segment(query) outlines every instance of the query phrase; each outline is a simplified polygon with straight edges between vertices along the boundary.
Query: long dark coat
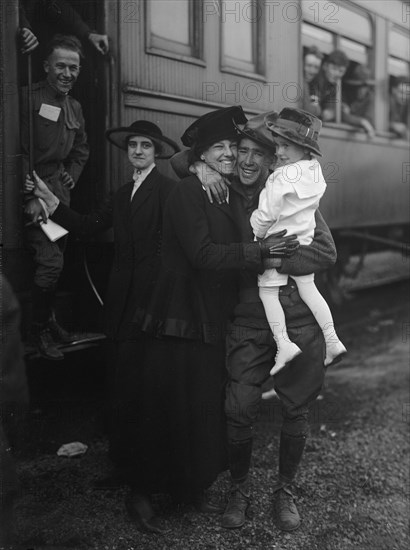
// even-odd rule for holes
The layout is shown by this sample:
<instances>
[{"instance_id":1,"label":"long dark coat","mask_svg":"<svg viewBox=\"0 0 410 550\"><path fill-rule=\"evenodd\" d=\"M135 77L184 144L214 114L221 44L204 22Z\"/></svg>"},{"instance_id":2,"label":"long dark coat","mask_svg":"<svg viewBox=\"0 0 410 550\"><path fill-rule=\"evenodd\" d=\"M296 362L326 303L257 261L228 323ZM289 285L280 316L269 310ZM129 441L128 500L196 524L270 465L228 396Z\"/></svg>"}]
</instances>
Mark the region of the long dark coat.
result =
<instances>
[{"instance_id":1,"label":"long dark coat","mask_svg":"<svg viewBox=\"0 0 410 550\"><path fill-rule=\"evenodd\" d=\"M115 254L105 298L106 334L114 340L131 339L134 328L130 322L135 309L145 305L150 296L159 269L162 227L162 215L166 200L175 182L161 174L155 167L143 182L131 201L133 181L123 185L98 211L86 215L82 215L60 204L52 216L53 220L69 230L84 236L96 233L113 226Z\"/></svg>"},{"instance_id":2,"label":"long dark coat","mask_svg":"<svg viewBox=\"0 0 410 550\"><path fill-rule=\"evenodd\" d=\"M258 243L243 244L234 218L228 205L210 204L199 180L193 176L179 182L169 196L164 213L162 264L157 284L147 309L139 308L133 320L142 324L143 328L159 337L156 342L151 338L146 351L150 361L144 376L145 389L140 413L145 460L141 462L136 454L132 464L136 486L148 492L165 486L174 498L186 501L191 499L203 489L209 487L221 471L227 468L225 415L223 409L226 375L224 338L228 319L237 300L237 283L239 270L247 268L257 271L262 268ZM168 464L168 471L164 472L159 457ZM158 472L162 471L163 477L160 485Z\"/></svg>"},{"instance_id":3,"label":"long dark coat","mask_svg":"<svg viewBox=\"0 0 410 550\"><path fill-rule=\"evenodd\" d=\"M162 265L157 285L143 324L146 331L154 331L157 335L191 339L212 344L224 341L226 325L233 308L238 298L238 272L243 269L249 269L256 272L263 271L259 245L253 242L243 243L233 214L228 204L210 204L200 182L194 175L178 182L169 197L164 214ZM141 309L134 316L135 321L141 322Z\"/></svg>"}]
</instances>

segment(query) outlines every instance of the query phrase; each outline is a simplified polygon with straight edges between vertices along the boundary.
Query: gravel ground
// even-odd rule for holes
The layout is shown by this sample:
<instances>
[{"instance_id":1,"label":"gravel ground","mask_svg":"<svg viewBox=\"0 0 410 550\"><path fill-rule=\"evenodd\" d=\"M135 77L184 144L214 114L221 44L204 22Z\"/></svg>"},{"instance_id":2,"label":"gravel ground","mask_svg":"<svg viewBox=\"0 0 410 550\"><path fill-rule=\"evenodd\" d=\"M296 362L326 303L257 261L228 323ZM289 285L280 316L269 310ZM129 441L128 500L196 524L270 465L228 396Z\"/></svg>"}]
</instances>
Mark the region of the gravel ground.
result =
<instances>
[{"instance_id":1,"label":"gravel ground","mask_svg":"<svg viewBox=\"0 0 410 550\"><path fill-rule=\"evenodd\" d=\"M138 532L126 518L123 503L125 488L94 490L92 482L110 472L106 451L106 442L101 430L101 401L84 401L58 408L55 402L30 417L24 451L16 458L23 492L16 509L16 525L19 541L23 549L32 549L159 550L163 549L186 550L270 549L285 550L401 550L409 547L409 423L410 417L408 307L376 310L370 297L359 321L348 326L345 322L359 304L352 304L344 309L340 333L350 353L341 366L329 369L324 392L312 408L311 433L297 481L297 505L302 518L302 526L292 534L282 533L274 526L271 489L276 475L280 420L280 409L276 400L265 404L258 424L252 470L253 496L252 517L241 530L230 531L220 528L220 518L195 514L189 506L176 512L171 509L165 497L158 496L157 503L169 531L165 536L145 535ZM57 457L55 451L62 442L80 440L89 445L88 452L80 458L73 459ZM212 489L213 497L222 499L228 486L227 474L223 474Z\"/></svg>"}]
</instances>

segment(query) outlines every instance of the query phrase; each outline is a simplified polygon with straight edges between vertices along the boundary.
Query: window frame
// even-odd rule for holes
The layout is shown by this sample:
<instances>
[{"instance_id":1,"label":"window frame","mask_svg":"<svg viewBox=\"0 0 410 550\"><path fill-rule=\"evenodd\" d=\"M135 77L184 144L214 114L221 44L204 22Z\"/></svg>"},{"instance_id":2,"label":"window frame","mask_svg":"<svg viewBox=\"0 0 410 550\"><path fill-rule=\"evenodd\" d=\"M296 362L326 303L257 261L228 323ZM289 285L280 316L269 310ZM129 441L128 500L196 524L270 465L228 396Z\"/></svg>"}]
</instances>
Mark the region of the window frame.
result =
<instances>
[{"instance_id":1,"label":"window frame","mask_svg":"<svg viewBox=\"0 0 410 550\"><path fill-rule=\"evenodd\" d=\"M202 3L195 0L188 0L189 13L188 18L189 30L189 45L185 45L164 37L157 36L151 31L152 11L152 3L156 0L145 0L145 17L146 41L145 52L149 54L181 61L202 66L206 65L204 58L203 35L203 16Z\"/></svg>"},{"instance_id":2,"label":"window frame","mask_svg":"<svg viewBox=\"0 0 410 550\"><path fill-rule=\"evenodd\" d=\"M353 13L363 16L369 21L371 36L371 41L364 41L360 42L356 37L353 38L343 32L338 31L337 29L333 30L320 21L314 22L303 17L301 23L301 30L303 24L312 26L325 31L331 34L333 38L333 49L344 49L340 46L342 38L365 47L368 61L367 64L374 76L375 69L375 49L374 45L375 29L375 23L373 15L360 7L347 1L333 0L329 4L339 5ZM324 125L329 126L347 128L352 128L349 124L342 122L342 105L340 101L336 101L336 112L335 121L329 122L324 122ZM303 55L301 73L303 82ZM301 31L301 46L303 43L303 35ZM325 61L328 54L324 54L323 62ZM338 94L341 98L341 90L338 90ZM350 61L356 62L354 59Z\"/></svg>"},{"instance_id":3,"label":"window frame","mask_svg":"<svg viewBox=\"0 0 410 550\"><path fill-rule=\"evenodd\" d=\"M265 44L266 35L265 14L265 2L262 0L252 0L255 7L256 28L252 27L252 53L253 63L239 60L225 55L223 50L224 36L223 17L220 18L219 40L220 42L220 72L226 73L262 81L266 81L266 67ZM221 10L223 9L222 4L225 0L221 0ZM262 14L259 18L258 13Z\"/></svg>"}]
</instances>

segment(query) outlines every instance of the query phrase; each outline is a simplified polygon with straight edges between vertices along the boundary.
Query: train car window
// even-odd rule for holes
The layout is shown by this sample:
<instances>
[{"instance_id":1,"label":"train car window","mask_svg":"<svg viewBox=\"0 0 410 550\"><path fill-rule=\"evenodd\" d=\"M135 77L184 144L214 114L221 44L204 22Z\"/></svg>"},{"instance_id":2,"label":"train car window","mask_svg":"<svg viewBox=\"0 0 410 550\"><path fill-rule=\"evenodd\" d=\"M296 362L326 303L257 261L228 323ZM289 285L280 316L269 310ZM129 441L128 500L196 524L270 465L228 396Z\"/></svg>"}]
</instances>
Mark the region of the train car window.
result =
<instances>
[{"instance_id":1,"label":"train car window","mask_svg":"<svg viewBox=\"0 0 410 550\"><path fill-rule=\"evenodd\" d=\"M221 5L221 70L228 72L262 75L265 73L264 67L263 50L264 36L264 19L263 14L264 4L258 0L251 0L243 3L236 0L222 0Z\"/></svg>"},{"instance_id":2,"label":"train car window","mask_svg":"<svg viewBox=\"0 0 410 550\"><path fill-rule=\"evenodd\" d=\"M348 37L370 46L372 43L372 29L370 21L366 13L352 5L346 6L339 2L328 2L309 0L302 0L301 4L302 8L303 19L308 22L317 26L325 28L331 32Z\"/></svg>"},{"instance_id":3,"label":"train car window","mask_svg":"<svg viewBox=\"0 0 410 550\"><path fill-rule=\"evenodd\" d=\"M352 4L346 5L340 1L328 2L309 0L301 0L303 20L301 27L303 47L317 46L324 55L324 62L331 52L336 49L341 50L346 54L353 67L359 64L372 67L373 63L372 55L373 45L373 27L371 18L365 11ZM334 105L334 118L328 121L339 125L342 121L342 111L341 90L339 90Z\"/></svg>"},{"instance_id":4,"label":"train car window","mask_svg":"<svg viewBox=\"0 0 410 550\"><path fill-rule=\"evenodd\" d=\"M409 76L410 46L409 34L402 31L398 28L392 27L389 33L389 38L388 42L389 46L389 56L388 61L389 67L388 67L390 75L401 76Z\"/></svg>"},{"instance_id":5,"label":"train car window","mask_svg":"<svg viewBox=\"0 0 410 550\"><path fill-rule=\"evenodd\" d=\"M409 140L410 121L409 108L410 55L410 38L409 33L391 24L389 30L387 68L388 74L388 80L387 84L389 91L389 130L393 137L402 139Z\"/></svg>"},{"instance_id":6,"label":"train car window","mask_svg":"<svg viewBox=\"0 0 410 550\"><path fill-rule=\"evenodd\" d=\"M178 58L182 57L191 58L200 58L202 50L202 13L201 4L193 0L146 0L147 12L147 48L149 53L158 53L165 56Z\"/></svg>"},{"instance_id":7,"label":"train car window","mask_svg":"<svg viewBox=\"0 0 410 550\"><path fill-rule=\"evenodd\" d=\"M368 48L364 45L342 37L340 39L340 49L345 52L351 62L360 63L365 65L369 65L368 52Z\"/></svg>"},{"instance_id":8,"label":"train car window","mask_svg":"<svg viewBox=\"0 0 410 550\"><path fill-rule=\"evenodd\" d=\"M332 33L318 27L316 27L307 23L303 22L302 25L302 44L304 48L309 48L312 46L316 46L321 52L325 54L329 54L334 48L334 42Z\"/></svg>"}]
</instances>

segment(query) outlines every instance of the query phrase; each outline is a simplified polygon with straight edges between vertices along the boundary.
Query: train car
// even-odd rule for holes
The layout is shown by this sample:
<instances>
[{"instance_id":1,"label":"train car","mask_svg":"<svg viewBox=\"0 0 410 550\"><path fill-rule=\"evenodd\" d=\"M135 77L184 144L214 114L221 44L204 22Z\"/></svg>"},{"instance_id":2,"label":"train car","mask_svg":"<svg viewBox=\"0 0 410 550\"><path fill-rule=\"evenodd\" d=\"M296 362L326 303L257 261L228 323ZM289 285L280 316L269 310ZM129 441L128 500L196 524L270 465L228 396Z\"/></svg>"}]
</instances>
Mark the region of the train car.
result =
<instances>
[{"instance_id":1,"label":"train car","mask_svg":"<svg viewBox=\"0 0 410 550\"><path fill-rule=\"evenodd\" d=\"M341 122L341 104L337 105L336 122L324 124L321 136L322 167L329 186L320 207L332 230L340 250L357 249L357 243L370 243L405 250L408 242L410 168L409 143L389 132L389 78L410 75L409 1L396 0L277 0L71 0L72 4L91 26L107 33L110 40L110 53L103 58L88 48L81 78L74 93L83 105L92 155L74 195L74 206L86 212L108 191L115 190L129 178L125 158L104 140L104 130L109 127L124 126L143 118L157 123L165 133L179 143L184 129L197 117L215 108L241 104L248 115L300 105L303 85L303 51L314 44L326 55L337 47L346 52L353 68L358 63L369 66L375 83L374 122L376 135L372 140L361 130ZM1 2L2 49L1 58L3 81L1 92L2 151L3 267L17 288L24 290L21 201L22 175L20 169L18 114L19 71L24 70L25 59L19 55L15 37L18 27L18 6L16 0ZM97 280L102 269L98 261L106 256L98 251L109 246L109 238L93 246L93 265ZM167 163L159 168L173 176ZM73 252L73 265L78 266L78 253Z\"/></svg>"}]
</instances>

